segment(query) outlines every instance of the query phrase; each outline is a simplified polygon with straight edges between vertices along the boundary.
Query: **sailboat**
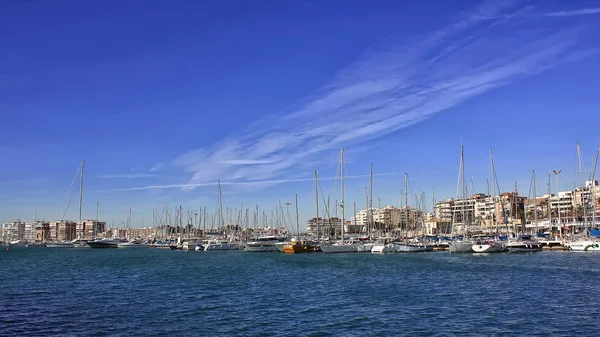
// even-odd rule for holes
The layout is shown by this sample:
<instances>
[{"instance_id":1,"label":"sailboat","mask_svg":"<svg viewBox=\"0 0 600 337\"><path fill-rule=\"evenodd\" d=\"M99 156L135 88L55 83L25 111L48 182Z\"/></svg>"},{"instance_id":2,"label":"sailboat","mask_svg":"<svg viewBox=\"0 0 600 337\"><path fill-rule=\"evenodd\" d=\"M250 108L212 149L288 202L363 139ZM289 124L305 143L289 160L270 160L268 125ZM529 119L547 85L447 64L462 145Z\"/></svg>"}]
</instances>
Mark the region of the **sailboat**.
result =
<instances>
[{"instance_id":1,"label":"sailboat","mask_svg":"<svg viewBox=\"0 0 600 337\"><path fill-rule=\"evenodd\" d=\"M397 252L424 252L433 250L433 245L429 245L414 239L410 240L406 239L406 240L399 242L394 242L394 250ZM405 196L406 202L407 208L406 206L407 215L409 214L408 201L408 173L405 173ZM414 223L416 228L418 224L419 220L417 215L415 215Z\"/></svg>"},{"instance_id":2,"label":"sailboat","mask_svg":"<svg viewBox=\"0 0 600 337\"><path fill-rule=\"evenodd\" d=\"M79 168L78 172L80 173L79 196L79 222L77 227L82 226L82 209L83 193L84 171L84 161L82 161ZM64 242L54 241L45 242L45 246L49 248L75 248L75 243L79 238L74 239L76 240ZM77 235L79 232L77 229ZM62 210L62 205L61 208ZM60 214L60 209L59 212Z\"/></svg>"},{"instance_id":3,"label":"sailboat","mask_svg":"<svg viewBox=\"0 0 600 337\"><path fill-rule=\"evenodd\" d=\"M466 226L465 202L466 198L466 187L464 183L464 147L461 143L461 151L460 162L459 177L460 185L462 188L462 215L461 219L462 223L462 234L463 234L461 239L454 238L455 231L456 215L456 211L453 209L452 226L451 230L453 239L449 244L449 253L473 253L473 241L466 237L467 233ZM458 198L458 192L457 195Z\"/></svg>"},{"instance_id":4,"label":"sailboat","mask_svg":"<svg viewBox=\"0 0 600 337\"><path fill-rule=\"evenodd\" d=\"M321 250L325 253L339 253L358 252L358 248L360 244L359 240L355 240L345 241L344 238L345 214L344 195L344 150L342 147L340 150L341 184L341 202L340 206L342 211L341 226L341 236L340 240L332 244L321 244Z\"/></svg>"},{"instance_id":5,"label":"sailboat","mask_svg":"<svg viewBox=\"0 0 600 337\"><path fill-rule=\"evenodd\" d=\"M213 239L208 241L204 249L205 251L226 250L240 250L240 246L239 243L235 242L225 239ZM219 203L219 223L222 229L225 227L222 210L222 206L223 201L221 189L220 180L218 181ZM228 229L225 229L226 234Z\"/></svg>"},{"instance_id":6,"label":"sailboat","mask_svg":"<svg viewBox=\"0 0 600 337\"><path fill-rule=\"evenodd\" d=\"M510 253L521 252L533 252L542 251L542 245L539 241L535 240L531 234L526 234L522 228L522 233L518 236L516 240L508 242L507 246ZM514 197L516 198L517 194L516 183L515 184ZM523 228L525 227L525 221L523 221ZM516 199L515 202L516 205Z\"/></svg>"},{"instance_id":7,"label":"sailboat","mask_svg":"<svg viewBox=\"0 0 600 337\"><path fill-rule=\"evenodd\" d=\"M298 239L293 238L290 242L284 245L282 249L284 253L292 254L303 253L315 252L319 250L318 245L305 239L303 240L299 240L300 235L299 226L298 197L296 193L296 227ZM317 222L319 217L318 214L318 185L317 174L316 169L314 173L315 177L316 206L316 216Z\"/></svg>"},{"instance_id":8,"label":"sailboat","mask_svg":"<svg viewBox=\"0 0 600 337\"><path fill-rule=\"evenodd\" d=\"M600 251L600 240L590 235L589 229L596 225L596 214L595 199L596 201L595 189L591 189L592 225L588 227L586 220L589 201L584 198L584 226L582 234L577 234L578 237L573 239L573 240L565 243L566 248L573 251ZM592 168L590 174L590 181L595 181L595 173L597 161L600 154L600 146L596 155L597 156L592 155ZM580 171L581 169L581 163L580 165Z\"/></svg>"},{"instance_id":9,"label":"sailboat","mask_svg":"<svg viewBox=\"0 0 600 337\"><path fill-rule=\"evenodd\" d=\"M492 221L494 222L496 230L495 236L486 240L478 240L472 245L472 250L477 253L493 253L506 252L507 248L506 243L500 240L498 233L498 225L497 218L494 211L492 215ZM497 181L494 162L492 152L492 148L489 149L490 159L490 164L492 172L492 178L493 194L492 199L495 211L496 199L497 199L496 192Z\"/></svg>"}]
</instances>

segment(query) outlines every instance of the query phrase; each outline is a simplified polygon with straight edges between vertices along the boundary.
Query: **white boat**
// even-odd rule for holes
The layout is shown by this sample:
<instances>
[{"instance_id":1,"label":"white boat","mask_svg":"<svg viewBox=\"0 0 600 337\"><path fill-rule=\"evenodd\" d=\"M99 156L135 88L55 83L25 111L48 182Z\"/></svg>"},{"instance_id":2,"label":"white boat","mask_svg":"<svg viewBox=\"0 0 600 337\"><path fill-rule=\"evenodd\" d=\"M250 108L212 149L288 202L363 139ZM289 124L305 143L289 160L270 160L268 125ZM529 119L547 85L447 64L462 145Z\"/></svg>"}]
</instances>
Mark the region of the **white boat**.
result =
<instances>
[{"instance_id":1,"label":"white boat","mask_svg":"<svg viewBox=\"0 0 600 337\"><path fill-rule=\"evenodd\" d=\"M449 249L450 253L472 253L474 252L472 248L474 243L475 242L469 241L451 241L449 244Z\"/></svg>"},{"instance_id":2,"label":"white boat","mask_svg":"<svg viewBox=\"0 0 600 337\"><path fill-rule=\"evenodd\" d=\"M148 244L143 241L139 240L131 240L127 242L121 242L117 243L117 247L120 248L148 248L149 246Z\"/></svg>"},{"instance_id":3,"label":"white boat","mask_svg":"<svg viewBox=\"0 0 600 337\"><path fill-rule=\"evenodd\" d=\"M209 240L207 243L206 247L203 249L206 251L227 250L240 250L240 246L239 243L235 242L231 242L224 240Z\"/></svg>"},{"instance_id":4,"label":"white boat","mask_svg":"<svg viewBox=\"0 0 600 337\"><path fill-rule=\"evenodd\" d=\"M388 244L381 243L377 243L371 248L371 252L374 253L392 253L395 251L393 243L386 243Z\"/></svg>"},{"instance_id":5,"label":"white boat","mask_svg":"<svg viewBox=\"0 0 600 337\"><path fill-rule=\"evenodd\" d=\"M428 245L424 243L418 242L398 242L394 243L394 250L397 252L422 252L433 251L433 245Z\"/></svg>"},{"instance_id":6,"label":"white boat","mask_svg":"<svg viewBox=\"0 0 600 337\"><path fill-rule=\"evenodd\" d=\"M374 242L361 242L357 247L357 251L360 252L371 252L372 250L372 248L377 244Z\"/></svg>"},{"instance_id":7,"label":"white boat","mask_svg":"<svg viewBox=\"0 0 600 337\"><path fill-rule=\"evenodd\" d=\"M28 247L28 245L27 241L23 240L13 240L8 243L8 246L13 247Z\"/></svg>"},{"instance_id":8,"label":"white boat","mask_svg":"<svg viewBox=\"0 0 600 337\"><path fill-rule=\"evenodd\" d=\"M342 242L339 241L329 245L325 244L321 244L321 250L325 253L347 253L351 252L354 253L359 251L360 242L353 240Z\"/></svg>"},{"instance_id":9,"label":"white boat","mask_svg":"<svg viewBox=\"0 0 600 337\"><path fill-rule=\"evenodd\" d=\"M278 242L274 244L275 247L277 251L284 252L284 247L292 241L285 241L283 242Z\"/></svg>"},{"instance_id":10,"label":"white boat","mask_svg":"<svg viewBox=\"0 0 600 337\"><path fill-rule=\"evenodd\" d=\"M44 243L46 244L44 245L49 248L74 248L75 246L76 245L72 242L65 242L52 241Z\"/></svg>"},{"instance_id":11,"label":"white boat","mask_svg":"<svg viewBox=\"0 0 600 337\"><path fill-rule=\"evenodd\" d=\"M276 244L282 243L282 250L285 243L285 238L274 236L263 236L265 237L260 237L252 241L248 241L245 245L244 250L247 252L274 252L278 250Z\"/></svg>"},{"instance_id":12,"label":"white boat","mask_svg":"<svg viewBox=\"0 0 600 337\"><path fill-rule=\"evenodd\" d=\"M472 247L473 252L478 253L490 253L505 252L508 250L505 242L498 240L481 240L474 243Z\"/></svg>"},{"instance_id":13,"label":"white boat","mask_svg":"<svg viewBox=\"0 0 600 337\"><path fill-rule=\"evenodd\" d=\"M583 239L585 240L580 240L568 242L565 244L568 249L574 251L600 251L600 242L598 241L587 239Z\"/></svg>"},{"instance_id":14,"label":"white boat","mask_svg":"<svg viewBox=\"0 0 600 337\"><path fill-rule=\"evenodd\" d=\"M531 235L527 234L523 234L518 237L518 239L514 241L509 241L507 245L509 252L513 253L514 252L532 252L541 251L542 247L541 243L533 239L532 239Z\"/></svg>"}]
</instances>

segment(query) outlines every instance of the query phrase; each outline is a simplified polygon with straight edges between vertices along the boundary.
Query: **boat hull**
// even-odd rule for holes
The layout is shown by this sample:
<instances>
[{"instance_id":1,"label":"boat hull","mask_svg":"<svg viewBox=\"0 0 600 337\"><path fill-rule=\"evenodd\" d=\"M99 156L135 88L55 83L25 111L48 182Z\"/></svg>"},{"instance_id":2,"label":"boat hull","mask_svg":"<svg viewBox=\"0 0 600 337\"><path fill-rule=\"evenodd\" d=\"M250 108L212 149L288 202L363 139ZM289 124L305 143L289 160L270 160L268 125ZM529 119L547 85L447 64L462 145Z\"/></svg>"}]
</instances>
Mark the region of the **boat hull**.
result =
<instances>
[{"instance_id":1,"label":"boat hull","mask_svg":"<svg viewBox=\"0 0 600 337\"><path fill-rule=\"evenodd\" d=\"M474 252L472 248L473 247L473 243L471 242L455 241L449 243L449 249L450 253L472 253Z\"/></svg>"},{"instance_id":2,"label":"boat hull","mask_svg":"<svg viewBox=\"0 0 600 337\"><path fill-rule=\"evenodd\" d=\"M578 251L599 251L600 253L600 242L588 240L583 240L585 241L580 241L568 242L567 246L569 250Z\"/></svg>"},{"instance_id":3,"label":"boat hull","mask_svg":"<svg viewBox=\"0 0 600 337\"><path fill-rule=\"evenodd\" d=\"M395 251L394 246L394 244L387 244L385 245L375 245L371 248L371 252L374 253L380 254L387 253L392 253Z\"/></svg>"},{"instance_id":4,"label":"boat hull","mask_svg":"<svg viewBox=\"0 0 600 337\"><path fill-rule=\"evenodd\" d=\"M491 243L479 244L475 244L472 246L472 250L476 253L498 253L507 251L507 248L505 244L497 242L493 242Z\"/></svg>"},{"instance_id":5,"label":"boat hull","mask_svg":"<svg viewBox=\"0 0 600 337\"><path fill-rule=\"evenodd\" d=\"M247 252L275 252L277 251L277 247L273 244L258 243L254 243L250 242L252 243L247 243L243 249Z\"/></svg>"},{"instance_id":6,"label":"boat hull","mask_svg":"<svg viewBox=\"0 0 600 337\"><path fill-rule=\"evenodd\" d=\"M74 243L70 242L46 242L46 244L45 244L47 248L73 248L75 247Z\"/></svg>"},{"instance_id":7,"label":"boat hull","mask_svg":"<svg viewBox=\"0 0 600 337\"><path fill-rule=\"evenodd\" d=\"M87 245L92 248L118 248L118 244L117 243L109 242L87 242Z\"/></svg>"},{"instance_id":8,"label":"boat hull","mask_svg":"<svg viewBox=\"0 0 600 337\"><path fill-rule=\"evenodd\" d=\"M395 242L394 247L395 252L422 252L433 251L433 246L426 245L422 244L412 244L400 243L396 243Z\"/></svg>"},{"instance_id":9,"label":"boat hull","mask_svg":"<svg viewBox=\"0 0 600 337\"><path fill-rule=\"evenodd\" d=\"M518 243L520 244L516 244L510 245L508 247L508 251L512 253L521 252L533 252L542 251L542 245L538 243Z\"/></svg>"},{"instance_id":10,"label":"boat hull","mask_svg":"<svg viewBox=\"0 0 600 337\"><path fill-rule=\"evenodd\" d=\"M207 244L207 245L204 250L207 251L213 251L232 250L240 250L240 248L239 244L235 243L218 243L216 244Z\"/></svg>"},{"instance_id":11,"label":"boat hull","mask_svg":"<svg viewBox=\"0 0 600 337\"><path fill-rule=\"evenodd\" d=\"M298 243L294 243L296 244L292 244L284 245L283 250L284 253L288 254L309 253L318 251L318 250L317 246L310 244Z\"/></svg>"},{"instance_id":12,"label":"boat hull","mask_svg":"<svg viewBox=\"0 0 600 337\"><path fill-rule=\"evenodd\" d=\"M358 245L356 244L334 244L330 245L321 245L321 250L325 253L353 253L358 252Z\"/></svg>"}]
</instances>

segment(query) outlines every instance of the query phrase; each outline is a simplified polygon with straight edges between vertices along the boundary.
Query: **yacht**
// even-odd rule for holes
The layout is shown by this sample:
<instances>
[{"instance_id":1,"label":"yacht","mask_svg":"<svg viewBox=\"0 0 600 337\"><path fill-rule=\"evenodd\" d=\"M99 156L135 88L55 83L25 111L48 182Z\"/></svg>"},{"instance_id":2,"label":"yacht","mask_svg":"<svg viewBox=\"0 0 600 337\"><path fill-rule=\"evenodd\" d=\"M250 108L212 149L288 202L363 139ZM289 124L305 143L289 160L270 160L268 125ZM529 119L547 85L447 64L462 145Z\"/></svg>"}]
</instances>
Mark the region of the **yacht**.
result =
<instances>
[{"instance_id":1,"label":"yacht","mask_svg":"<svg viewBox=\"0 0 600 337\"><path fill-rule=\"evenodd\" d=\"M453 241L449 242L449 249L450 253L474 253L473 248L474 242L470 241L466 240L468 241L456 240L458 241Z\"/></svg>"},{"instance_id":2,"label":"yacht","mask_svg":"<svg viewBox=\"0 0 600 337\"><path fill-rule=\"evenodd\" d=\"M522 234L514 241L508 242L507 246L509 252L533 252L542 250L542 245L539 241L534 240L530 234Z\"/></svg>"},{"instance_id":3,"label":"yacht","mask_svg":"<svg viewBox=\"0 0 600 337\"><path fill-rule=\"evenodd\" d=\"M245 245L244 250L247 252L274 252L278 250L276 246L277 243L284 242L285 238L274 236L263 236L265 237L260 237L252 241L248 241Z\"/></svg>"},{"instance_id":4,"label":"yacht","mask_svg":"<svg viewBox=\"0 0 600 337\"><path fill-rule=\"evenodd\" d=\"M290 242L286 243L283 247L283 252L289 254L307 253L320 251L318 246L316 242L305 240L296 240L294 237Z\"/></svg>"},{"instance_id":5,"label":"yacht","mask_svg":"<svg viewBox=\"0 0 600 337\"><path fill-rule=\"evenodd\" d=\"M147 243L141 240L131 240L127 242L121 242L117 243L117 247L120 248L148 248L149 246Z\"/></svg>"},{"instance_id":6,"label":"yacht","mask_svg":"<svg viewBox=\"0 0 600 337\"><path fill-rule=\"evenodd\" d=\"M600 251L600 241L593 240L587 239L583 239L585 240L580 240L568 242L564 245L570 250L575 251Z\"/></svg>"},{"instance_id":7,"label":"yacht","mask_svg":"<svg viewBox=\"0 0 600 337\"><path fill-rule=\"evenodd\" d=\"M429 245L421 242L411 241L405 241L403 242L395 242L394 245L394 250L397 252L422 252L433 251L433 245Z\"/></svg>"},{"instance_id":8,"label":"yacht","mask_svg":"<svg viewBox=\"0 0 600 337\"><path fill-rule=\"evenodd\" d=\"M118 248L118 244L122 242L122 241L116 239L104 238L105 239L101 239L87 242L87 245L92 248Z\"/></svg>"},{"instance_id":9,"label":"yacht","mask_svg":"<svg viewBox=\"0 0 600 337\"><path fill-rule=\"evenodd\" d=\"M329 245L323 244L321 246L321 250L325 253L340 253L357 252L359 251L359 247L362 243L358 240L348 240L343 242L339 241Z\"/></svg>"},{"instance_id":10,"label":"yacht","mask_svg":"<svg viewBox=\"0 0 600 337\"><path fill-rule=\"evenodd\" d=\"M372 254L373 253L392 253L395 251L394 244L390 242L389 243L390 238L379 238L374 244L371 249Z\"/></svg>"},{"instance_id":11,"label":"yacht","mask_svg":"<svg viewBox=\"0 0 600 337\"><path fill-rule=\"evenodd\" d=\"M64 242L54 241L50 241L45 243L45 246L49 248L74 248L75 246L76 245L72 242Z\"/></svg>"},{"instance_id":12,"label":"yacht","mask_svg":"<svg viewBox=\"0 0 600 337\"><path fill-rule=\"evenodd\" d=\"M506 243L499 240L487 239L489 240L482 239L476 241L472 246L473 252L478 253L487 253L506 252L508 249Z\"/></svg>"},{"instance_id":13,"label":"yacht","mask_svg":"<svg viewBox=\"0 0 600 337\"><path fill-rule=\"evenodd\" d=\"M205 251L222 250L240 250L240 246L239 243L235 242L230 242L226 240L209 240L206 245L204 249Z\"/></svg>"}]
</instances>

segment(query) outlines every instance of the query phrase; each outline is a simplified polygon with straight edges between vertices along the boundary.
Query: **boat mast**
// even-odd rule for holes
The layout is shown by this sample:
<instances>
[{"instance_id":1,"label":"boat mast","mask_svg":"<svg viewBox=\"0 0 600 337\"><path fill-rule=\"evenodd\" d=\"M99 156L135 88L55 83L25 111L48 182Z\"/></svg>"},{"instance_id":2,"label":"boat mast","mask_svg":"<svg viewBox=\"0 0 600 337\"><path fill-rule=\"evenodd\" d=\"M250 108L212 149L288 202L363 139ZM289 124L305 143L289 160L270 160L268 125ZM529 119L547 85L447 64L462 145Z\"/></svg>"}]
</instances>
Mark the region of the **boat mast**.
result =
<instances>
[{"instance_id":1,"label":"boat mast","mask_svg":"<svg viewBox=\"0 0 600 337\"><path fill-rule=\"evenodd\" d=\"M552 232L553 227L552 222L552 212L550 207L551 203L551 174L549 171L548 175L547 194L548 192L547 203L547 207L549 226L549 230L551 234Z\"/></svg>"},{"instance_id":2,"label":"boat mast","mask_svg":"<svg viewBox=\"0 0 600 337\"><path fill-rule=\"evenodd\" d=\"M408 174L409 173L405 172L405 180L404 178L405 185L404 210L400 211L404 214L405 222L405 236L408 237L409 223L410 225L409 217L410 219L410 213L408 207Z\"/></svg>"},{"instance_id":3,"label":"boat mast","mask_svg":"<svg viewBox=\"0 0 600 337\"><path fill-rule=\"evenodd\" d=\"M84 173L84 161L82 161L81 164L80 184L79 207L79 225L76 227L79 228L79 226L83 226L82 221L82 211L83 193ZM80 238L81 233L78 233L78 237L80 240L81 236Z\"/></svg>"},{"instance_id":4,"label":"boat mast","mask_svg":"<svg viewBox=\"0 0 600 337\"><path fill-rule=\"evenodd\" d=\"M94 225L93 235L93 239L95 239L97 232L96 232L98 227L99 213L99 201L97 201L96 214L96 223Z\"/></svg>"},{"instance_id":5,"label":"boat mast","mask_svg":"<svg viewBox=\"0 0 600 337\"><path fill-rule=\"evenodd\" d=\"M298 235L298 239L300 239L299 221L299 212L298 199L298 195L297 192L295 196L296 216L296 228Z\"/></svg>"},{"instance_id":6,"label":"boat mast","mask_svg":"<svg viewBox=\"0 0 600 337\"><path fill-rule=\"evenodd\" d=\"M492 197L494 209L494 213L492 215L493 224L491 224L495 227L496 233L496 238L499 235L498 220L496 216L496 198L495 169L493 159L493 155L492 148L489 148L490 160L490 165L492 172L492 187L493 193ZM489 189L489 184L488 186L488 191Z\"/></svg>"},{"instance_id":7,"label":"boat mast","mask_svg":"<svg viewBox=\"0 0 600 337\"><path fill-rule=\"evenodd\" d=\"M465 175L464 164L464 145L461 144L461 166L462 168L461 173L462 195L462 206L461 210L462 214L462 227L463 241L465 238L467 233L466 228L466 216L465 212L466 196Z\"/></svg>"},{"instance_id":8,"label":"boat mast","mask_svg":"<svg viewBox=\"0 0 600 337\"><path fill-rule=\"evenodd\" d=\"M369 189L369 198L370 218L370 223L368 227L367 225L368 235L369 239L370 237L374 227L373 214L373 164L372 162L370 168Z\"/></svg>"},{"instance_id":9,"label":"boat mast","mask_svg":"<svg viewBox=\"0 0 600 337\"><path fill-rule=\"evenodd\" d=\"M344 194L344 150L345 149L341 148L340 153L341 175L341 210L342 214L341 223L341 239L343 243L344 237L344 233L345 215Z\"/></svg>"},{"instance_id":10,"label":"boat mast","mask_svg":"<svg viewBox=\"0 0 600 337\"><path fill-rule=\"evenodd\" d=\"M533 218L534 223L534 227L537 232L537 198L536 185L535 170L532 170L533 190L533 214L534 220ZM524 230L523 233L524 235Z\"/></svg>"},{"instance_id":11,"label":"boat mast","mask_svg":"<svg viewBox=\"0 0 600 337\"><path fill-rule=\"evenodd\" d=\"M318 181L317 172L318 171L314 170L315 189L315 193L316 219L316 228L317 238L317 242L321 242L319 240L320 227L319 229L319 204L318 185Z\"/></svg>"},{"instance_id":12,"label":"boat mast","mask_svg":"<svg viewBox=\"0 0 600 337\"><path fill-rule=\"evenodd\" d=\"M221 189L220 180L218 180L218 186L219 212L219 227L223 230L224 223L223 223L222 204L222 200ZM227 232L225 228L225 234L227 237Z\"/></svg>"}]
</instances>

